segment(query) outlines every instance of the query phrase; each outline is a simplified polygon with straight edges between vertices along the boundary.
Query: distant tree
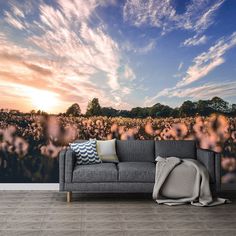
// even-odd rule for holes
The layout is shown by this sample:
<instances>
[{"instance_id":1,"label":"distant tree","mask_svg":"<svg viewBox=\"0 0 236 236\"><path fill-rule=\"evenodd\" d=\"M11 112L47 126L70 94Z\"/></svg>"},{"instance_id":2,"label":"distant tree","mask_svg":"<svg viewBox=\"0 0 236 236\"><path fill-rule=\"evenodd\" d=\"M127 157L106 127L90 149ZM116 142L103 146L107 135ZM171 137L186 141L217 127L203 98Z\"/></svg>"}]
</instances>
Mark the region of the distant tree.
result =
<instances>
[{"instance_id":1,"label":"distant tree","mask_svg":"<svg viewBox=\"0 0 236 236\"><path fill-rule=\"evenodd\" d=\"M156 117L158 113L161 109L163 105L159 103L156 103L156 104L152 106L149 110L149 115L152 117Z\"/></svg>"},{"instance_id":2,"label":"distant tree","mask_svg":"<svg viewBox=\"0 0 236 236\"><path fill-rule=\"evenodd\" d=\"M101 106L100 106L98 98L93 98L91 102L90 100L88 103L86 114L88 116L97 116L101 115Z\"/></svg>"},{"instance_id":3,"label":"distant tree","mask_svg":"<svg viewBox=\"0 0 236 236\"><path fill-rule=\"evenodd\" d=\"M177 107L173 109L172 110L170 116L175 118L180 116L179 108Z\"/></svg>"},{"instance_id":4,"label":"distant tree","mask_svg":"<svg viewBox=\"0 0 236 236\"><path fill-rule=\"evenodd\" d=\"M16 114L14 115L19 114L20 114L20 111L18 110L12 109L8 112L11 114Z\"/></svg>"},{"instance_id":5,"label":"distant tree","mask_svg":"<svg viewBox=\"0 0 236 236\"><path fill-rule=\"evenodd\" d=\"M170 107L166 105L163 105L159 103L156 104L149 108L149 116L154 117L152 118L159 117L168 117L172 116L173 112L173 108Z\"/></svg>"},{"instance_id":6,"label":"distant tree","mask_svg":"<svg viewBox=\"0 0 236 236\"><path fill-rule=\"evenodd\" d=\"M130 111L126 110L118 110L117 115L117 116L126 117L131 117Z\"/></svg>"},{"instance_id":7,"label":"distant tree","mask_svg":"<svg viewBox=\"0 0 236 236\"><path fill-rule=\"evenodd\" d=\"M79 104L75 103L69 107L66 112L66 115L79 116L81 115L81 110Z\"/></svg>"},{"instance_id":8,"label":"distant tree","mask_svg":"<svg viewBox=\"0 0 236 236\"><path fill-rule=\"evenodd\" d=\"M36 111L35 110L31 110L30 113L30 114L34 115L32 114L36 114Z\"/></svg>"},{"instance_id":9,"label":"distant tree","mask_svg":"<svg viewBox=\"0 0 236 236\"><path fill-rule=\"evenodd\" d=\"M207 116L213 113L215 111L211 108L210 104L211 104L210 100L199 100L196 104L196 109L198 114L203 116Z\"/></svg>"},{"instance_id":10,"label":"distant tree","mask_svg":"<svg viewBox=\"0 0 236 236\"><path fill-rule=\"evenodd\" d=\"M172 109L173 110L171 107L164 105L163 105L160 110L160 112L159 110L156 114L157 117L170 117L172 113Z\"/></svg>"},{"instance_id":11,"label":"distant tree","mask_svg":"<svg viewBox=\"0 0 236 236\"><path fill-rule=\"evenodd\" d=\"M38 110L36 113L37 115L48 116L48 113L44 111Z\"/></svg>"},{"instance_id":12,"label":"distant tree","mask_svg":"<svg viewBox=\"0 0 236 236\"><path fill-rule=\"evenodd\" d=\"M148 110L146 109L148 108L134 107L136 108L132 108L130 112L130 116L134 118L135 117L140 118L144 118L148 116L149 114Z\"/></svg>"},{"instance_id":13,"label":"distant tree","mask_svg":"<svg viewBox=\"0 0 236 236\"><path fill-rule=\"evenodd\" d=\"M118 110L115 109L111 107L102 107L101 110L101 115L104 116L110 117L114 117L118 115Z\"/></svg>"},{"instance_id":14,"label":"distant tree","mask_svg":"<svg viewBox=\"0 0 236 236\"><path fill-rule=\"evenodd\" d=\"M236 116L236 104L232 104L231 109L231 113L230 111L231 115Z\"/></svg>"},{"instance_id":15,"label":"distant tree","mask_svg":"<svg viewBox=\"0 0 236 236\"><path fill-rule=\"evenodd\" d=\"M179 111L180 116L191 116L195 115L197 111L196 108L196 104L193 102L188 100L184 102L182 102L184 103L180 106Z\"/></svg>"},{"instance_id":16,"label":"distant tree","mask_svg":"<svg viewBox=\"0 0 236 236\"><path fill-rule=\"evenodd\" d=\"M218 97L213 97L210 102L210 106L215 112L224 113L229 113L230 111L229 103Z\"/></svg>"}]
</instances>

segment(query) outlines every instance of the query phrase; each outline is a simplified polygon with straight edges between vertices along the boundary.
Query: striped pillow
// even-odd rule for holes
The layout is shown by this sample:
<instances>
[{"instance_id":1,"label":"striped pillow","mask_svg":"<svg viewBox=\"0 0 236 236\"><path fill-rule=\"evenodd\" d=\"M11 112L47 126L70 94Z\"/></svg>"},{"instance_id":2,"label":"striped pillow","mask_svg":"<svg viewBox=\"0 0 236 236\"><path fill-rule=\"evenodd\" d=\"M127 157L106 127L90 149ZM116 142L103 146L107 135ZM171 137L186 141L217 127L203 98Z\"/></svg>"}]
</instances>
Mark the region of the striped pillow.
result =
<instances>
[{"instance_id":1,"label":"striped pillow","mask_svg":"<svg viewBox=\"0 0 236 236\"><path fill-rule=\"evenodd\" d=\"M82 143L70 143L70 145L71 149L75 152L77 159L77 164L79 165L96 164L101 163L101 161L97 153L96 146L96 140L92 140Z\"/></svg>"}]
</instances>

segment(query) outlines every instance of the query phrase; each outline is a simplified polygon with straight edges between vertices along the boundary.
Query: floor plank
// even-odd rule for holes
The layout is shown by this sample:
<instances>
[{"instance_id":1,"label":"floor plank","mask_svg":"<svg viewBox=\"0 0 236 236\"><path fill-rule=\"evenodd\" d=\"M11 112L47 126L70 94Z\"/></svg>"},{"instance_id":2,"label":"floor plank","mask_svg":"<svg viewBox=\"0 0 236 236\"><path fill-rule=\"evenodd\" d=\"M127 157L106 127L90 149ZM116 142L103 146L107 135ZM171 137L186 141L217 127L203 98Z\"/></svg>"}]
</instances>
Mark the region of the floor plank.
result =
<instances>
[{"instance_id":1,"label":"floor plank","mask_svg":"<svg viewBox=\"0 0 236 236\"><path fill-rule=\"evenodd\" d=\"M236 194L228 192L225 195L232 200L232 204L213 207L196 207L188 205L169 207L171 206L158 205L152 200L150 195L140 194L129 194L125 195L109 194L73 194L73 200L70 204L66 202L66 194L53 191L0 191L0 216L1 220L0 229L0 236L20 235L21 236L35 236L67 235L71 236L88 235L104 236L109 235L119 236L144 235L183 236L210 235L214 236L223 235L236 235Z\"/></svg>"}]
</instances>

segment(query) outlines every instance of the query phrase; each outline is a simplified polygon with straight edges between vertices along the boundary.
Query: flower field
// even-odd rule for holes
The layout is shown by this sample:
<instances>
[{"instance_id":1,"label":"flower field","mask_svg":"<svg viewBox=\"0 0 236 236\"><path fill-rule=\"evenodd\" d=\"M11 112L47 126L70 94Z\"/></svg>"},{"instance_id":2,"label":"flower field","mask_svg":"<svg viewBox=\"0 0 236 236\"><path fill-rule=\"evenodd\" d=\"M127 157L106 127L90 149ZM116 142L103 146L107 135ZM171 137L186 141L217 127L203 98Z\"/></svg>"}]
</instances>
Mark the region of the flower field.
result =
<instances>
[{"instance_id":1,"label":"flower field","mask_svg":"<svg viewBox=\"0 0 236 236\"><path fill-rule=\"evenodd\" d=\"M119 117L112 118L104 117L92 117L54 116L44 116L32 114L16 114L9 112L0 112L0 182L58 182L58 154L61 149L66 147L69 143L76 139L86 139L93 138L105 140L115 138L123 140L134 139L146 140L144 139L164 140L173 139L171 140L195 139L201 148L208 149L223 153L222 163L223 173L222 179L223 183L236 183L236 118L219 115L212 115L208 117L165 118L152 118L138 119Z\"/></svg>"}]
</instances>

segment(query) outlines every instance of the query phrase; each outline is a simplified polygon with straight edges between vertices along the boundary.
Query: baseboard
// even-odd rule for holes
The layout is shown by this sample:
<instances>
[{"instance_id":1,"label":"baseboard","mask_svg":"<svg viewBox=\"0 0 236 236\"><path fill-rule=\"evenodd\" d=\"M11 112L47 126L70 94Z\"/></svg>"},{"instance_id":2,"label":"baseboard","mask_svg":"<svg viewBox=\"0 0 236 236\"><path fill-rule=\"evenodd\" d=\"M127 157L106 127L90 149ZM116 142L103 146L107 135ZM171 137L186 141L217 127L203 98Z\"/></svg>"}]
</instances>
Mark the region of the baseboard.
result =
<instances>
[{"instance_id":1,"label":"baseboard","mask_svg":"<svg viewBox=\"0 0 236 236\"><path fill-rule=\"evenodd\" d=\"M49 190L56 191L54 190L58 191L59 189L59 184L57 183L19 183L0 183L0 190L46 190L51 191ZM236 191L236 184L222 184L221 189L223 191Z\"/></svg>"},{"instance_id":2,"label":"baseboard","mask_svg":"<svg viewBox=\"0 0 236 236\"><path fill-rule=\"evenodd\" d=\"M32 183L34 184L28 183L1 183L0 186L0 190L49 190L47 191L54 190L54 191L57 190L58 192L59 188L59 184L57 183Z\"/></svg>"}]
</instances>

